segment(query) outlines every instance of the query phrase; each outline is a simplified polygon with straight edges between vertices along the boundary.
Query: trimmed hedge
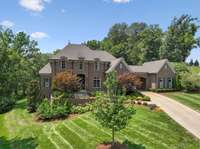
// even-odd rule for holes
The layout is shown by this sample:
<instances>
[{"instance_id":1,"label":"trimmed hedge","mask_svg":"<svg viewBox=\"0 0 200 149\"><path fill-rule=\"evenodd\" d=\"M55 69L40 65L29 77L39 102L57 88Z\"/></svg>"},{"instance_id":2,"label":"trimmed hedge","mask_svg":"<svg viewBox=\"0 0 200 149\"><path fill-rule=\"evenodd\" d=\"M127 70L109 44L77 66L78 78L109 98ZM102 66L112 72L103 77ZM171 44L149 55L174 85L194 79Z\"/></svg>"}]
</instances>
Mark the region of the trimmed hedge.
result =
<instances>
[{"instance_id":1,"label":"trimmed hedge","mask_svg":"<svg viewBox=\"0 0 200 149\"><path fill-rule=\"evenodd\" d=\"M177 89L149 89L149 91L160 93L165 92L171 92L180 91Z\"/></svg>"},{"instance_id":2,"label":"trimmed hedge","mask_svg":"<svg viewBox=\"0 0 200 149\"><path fill-rule=\"evenodd\" d=\"M15 100L13 98L7 97L0 97L0 114L7 112L12 109L15 104Z\"/></svg>"}]
</instances>

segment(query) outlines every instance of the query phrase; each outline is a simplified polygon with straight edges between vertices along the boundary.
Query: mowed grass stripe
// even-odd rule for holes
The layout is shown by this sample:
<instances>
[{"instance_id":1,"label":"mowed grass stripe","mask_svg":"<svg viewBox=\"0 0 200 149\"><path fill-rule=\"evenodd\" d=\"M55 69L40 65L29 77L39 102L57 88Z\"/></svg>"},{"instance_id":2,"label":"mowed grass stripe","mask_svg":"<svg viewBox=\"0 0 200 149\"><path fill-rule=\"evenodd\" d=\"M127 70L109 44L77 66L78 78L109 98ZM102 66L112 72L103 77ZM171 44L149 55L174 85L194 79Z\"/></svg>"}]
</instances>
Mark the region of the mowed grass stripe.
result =
<instances>
[{"instance_id":1,"label":"mowed grass stripe","mask_svg":"<svg viewBox=\"0 0 200 149\"><path fill-rule=\"evenodd\" d=\"M191 96L187 97L187 94L178 94L174 95L174 96L180 99L183 99L185 101L191 101L191 102L196 104L199 105L200 105L200 101L199 101L195 99L194 99L193 95L191 98Z\"/></svg>"},{"instance_id":2,"label":"mowed grass stripe","mask_svg":"<svg viewBox=\"0 0 200 149\"><path fill-rule=\"evenodd\" d=\"M75 129L71 128L68 124L69 123L63 123L62 125L74 135L75 138L77 136L79 141L80 138L81 142L87 143L86 142L90 140L87 140L87 138L83 136L81 136L79 132Z\"/></svg>"},{"instance_id":3,"label":"mowed grass stripe","mask_svg":"<svg viewBox=\"0 0 200 149\"><path fill-rule=\"evenodd\" d=\"M94 134L92 134L87 131L78 125L72 120L73 121L68 121L67 125L68 123L68 127L69 126L73 128L74 128L74 129L79 131L80 135L84 135L84 136L88 137L88 139L95 137L94 136Z\"/></svg>"},{"instance_id":4,"label":"mowed grass stripe","mask_svg":"<svg viewBox=\"0 0 200 149\"><path fill-rule=\"evenodd\" d=\"M57 127L56 126L56 130L63 138L64 139L68 142L69 142L69 143L72 147L73 148L77 149L82 148L87 148L86 144L77 134L73 132L62 124L60 125Z\"/></svg>"},{"instance_id":5,"label":"mowed grass stripe","mask_svg":"<svg viewBox=\"0 0 200 149\"><path fill-rule=\"evenodd\" d=\"M74 119L74 123L75 123L81 127L81 128L86 130L88 133L96 135L94 136L96 137L92 139L95 140L99 142L104 141L110 140L110 136L103 131L97 127L95 127L87 122L86 122L83 120L79 118L78 117L75 121Z\"/></svg>"},{"instance_id":6,"label":"mowed grass stripe","mask_svg":"<svg viewBox=\"0 0 200 149\"><path fill-rule=\"evenodd\" d=\"M58 145L57 140L59 142L59 146L61 146L67 148L73 149L72 145L64 138L63 137L58 131L57 132L55 128L54 127L54 131L53 131L55 135L55 136L59 136L58 137L54 137L53 133L51 136L52 136L52 139L56 139L55 140Z\"/></svg>"},{"instance_id":7,"label":"mowed grass stripe","mask_svg":"<svg viewBox=\"0 0 200 149\"><path fill-rule=\"evenodd\" d=\"M111 131L110 129L106 129L106 128L103 129L102 127L96 120L89 116L84 116L85 119L89 122L93 124L94 124L100 128L109 135L111 136ZM115 137L117 140L118 141L122 142L127 139L128 141L128 138L126 134L121 133L121 131L117 131L116 133L117 135ZM110 133L108 133L109 131Z\"/></svg>"},{"instance_id":8,"label":"mowed grass stripe","mask_svg":"<svg viewBox=\"0 0 200 149\"><path fill-rule=\"evenodd\" d=\"M166 146L162 144L160 144L155 140L146 134L142 132L138 131L134 129L125 129L121 131L123 133L121 134L126 134L128 136L129 140L129 141L139 143L146 144L146 147L147 145L149 149L151 145L152 149L158 148L161 149L167 148L166 149L169 147L166 148Z\"/></svg>"},{"instance_id":9,"label":"mowed grass stripe","mask_svg":"<svg viewBox=\"0 0 200 149\"><path fill-rule=\"evenodd\" d=\"M150 140L150 142L156 143L157 145L161 145L162 143L163 147L168 148L168 145L163 141L167 138L160 138L162 137L158 135L154 132L147 130L149 129L144 129L141 127L137 127L133 128L135 127L131 125L131 127L127 127L127 130L136 132L142 135L143 136L144 136Z\"/></svg>"}]
</instances>

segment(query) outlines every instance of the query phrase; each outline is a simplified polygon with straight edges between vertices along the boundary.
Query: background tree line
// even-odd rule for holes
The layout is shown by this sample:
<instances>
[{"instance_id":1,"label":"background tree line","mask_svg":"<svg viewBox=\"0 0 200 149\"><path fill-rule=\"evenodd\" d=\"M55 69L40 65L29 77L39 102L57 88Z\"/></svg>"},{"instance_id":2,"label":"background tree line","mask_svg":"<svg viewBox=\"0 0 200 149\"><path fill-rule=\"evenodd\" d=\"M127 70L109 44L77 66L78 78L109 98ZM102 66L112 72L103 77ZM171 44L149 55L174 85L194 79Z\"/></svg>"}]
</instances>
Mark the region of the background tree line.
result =
<instances>
[{"instance_id":1,"label":"background tree line","mask_svg":"<svg viewBox=\"0 0 200 149\"><path fill-rule=\"evenodd\" d=\"M200 38L195 36L200 26L197 23L197 18L194 18L189 15L183 15L178 18L174 18L168 28L165 32L157 25L149 25L145 23L141 22L136 22L129 25L125 23L118 23L113 25L110 29L106 37L102 41L92 40L86 42L87 46L94 50L103 50L107 51L111 53L117 57L124 57L126 61L130 64L139 64L144 62L153 60L157 60L165 58L172 62L185 62L186 58L189 56L192 49L200 46Z\"/></svg>"},{"instance_id":2,"label":"background tree line","mask_svg":"<svg viewBox=\"0 0 200 149\"><path fill-rule=\"evenodd\" d=\"M49 54L42 54L37 46L38 45L36 41L30 39L30 36L23 32L14 33L12 30L3 28L4 27L0 27L0 96L8 97L9 96L24 96L29 83L32 80L39 80L39 78L38 71L46 64L49 57Z\"/></svg>"}]
</instances>

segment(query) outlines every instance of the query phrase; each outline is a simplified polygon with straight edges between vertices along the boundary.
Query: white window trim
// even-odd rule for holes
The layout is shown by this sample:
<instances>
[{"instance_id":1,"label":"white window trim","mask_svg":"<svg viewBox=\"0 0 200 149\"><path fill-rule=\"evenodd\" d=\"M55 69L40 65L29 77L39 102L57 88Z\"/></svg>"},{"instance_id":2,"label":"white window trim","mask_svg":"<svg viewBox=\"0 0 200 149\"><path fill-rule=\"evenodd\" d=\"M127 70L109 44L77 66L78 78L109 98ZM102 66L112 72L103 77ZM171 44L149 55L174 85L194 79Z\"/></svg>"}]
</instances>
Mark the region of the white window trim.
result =
<instances>
[{"instance_id":1,"label":"white window trim","mask_svg":"<svg viewBox=\"0 0 200 149\"><path fill-rule=\"evenodd\" d=\"M50 79L48 78L44 78L44 86L45 88L49 88L50 86Z\"/></svg>"}]
</instances>

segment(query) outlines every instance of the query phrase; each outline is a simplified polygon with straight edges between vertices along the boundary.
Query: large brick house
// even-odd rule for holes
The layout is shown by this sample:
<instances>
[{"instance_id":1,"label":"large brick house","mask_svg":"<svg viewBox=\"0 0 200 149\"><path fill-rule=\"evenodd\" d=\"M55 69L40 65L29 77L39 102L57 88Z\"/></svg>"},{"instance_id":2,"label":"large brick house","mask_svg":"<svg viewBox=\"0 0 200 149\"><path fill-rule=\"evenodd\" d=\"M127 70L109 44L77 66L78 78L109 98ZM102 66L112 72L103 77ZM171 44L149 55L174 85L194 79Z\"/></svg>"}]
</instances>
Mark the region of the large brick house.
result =
<instances>
[{"instance_id":1,"label":"large brick house","mask_svg":"<svg viewBox=\"0 0 200 149\"><path fill-rule=\"evenodd\" d=\"M65 47L58 53L50 58L48 64L45 65L39 72L41 79L41 86L42 94L47 97L50 97L51 91L52 80L55 75L61 71L70 70L76 74L81 78L81 84L82 88L88 91L101 90L103 89L103 83L106 77L106 74L114 70L116 71L118 75L129 72L137 74L141 78L143 82L142 89L146 90L152 88L152 89L161 88L172 88L172 80L175 76L175 72L166 59L155 61L147 62L140 66L135 66L129 65L125 62L123 58L116 58L107 52L106 51L94 50L89 49L86 45L70 44Z\"/></svg>"}]
</instances>

